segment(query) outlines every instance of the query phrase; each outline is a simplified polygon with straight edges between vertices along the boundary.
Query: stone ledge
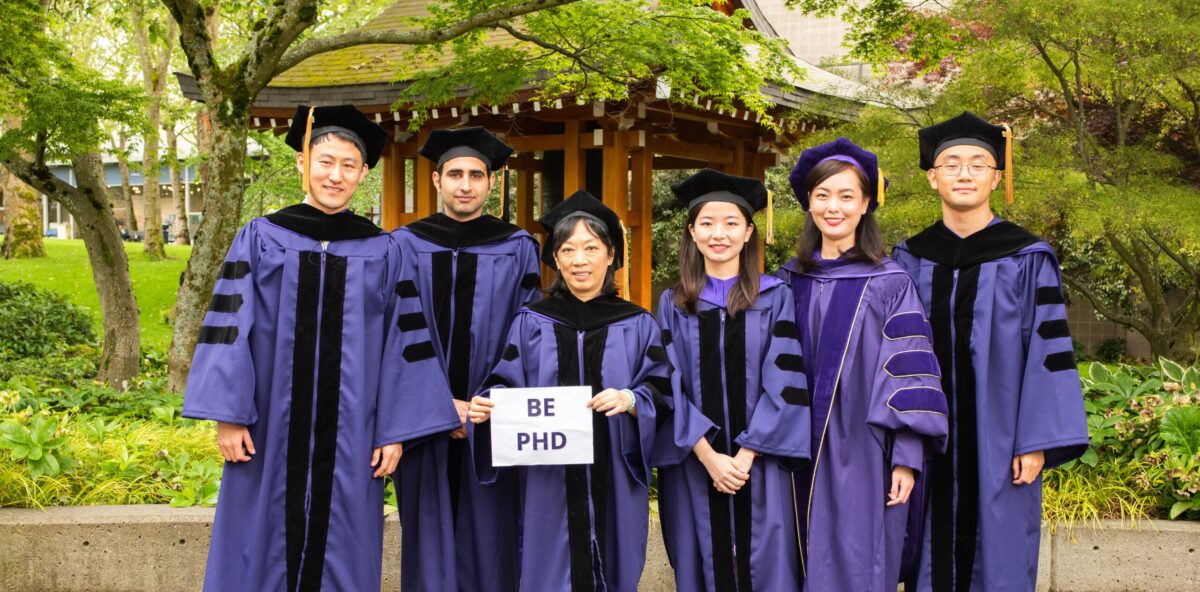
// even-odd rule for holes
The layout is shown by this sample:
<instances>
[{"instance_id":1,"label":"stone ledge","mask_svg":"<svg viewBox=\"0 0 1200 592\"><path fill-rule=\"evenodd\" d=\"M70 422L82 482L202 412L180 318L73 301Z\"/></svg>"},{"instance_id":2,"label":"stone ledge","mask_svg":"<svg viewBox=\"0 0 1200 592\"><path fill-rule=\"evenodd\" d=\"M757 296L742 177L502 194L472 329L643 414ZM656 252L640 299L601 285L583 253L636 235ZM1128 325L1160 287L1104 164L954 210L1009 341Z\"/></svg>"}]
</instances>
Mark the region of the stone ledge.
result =
<instances>
[{"instance_id":1,"label":"stone ledge","mask_svg":"<svg viewBox=\"0 0 1200 592\"><path fill-rule=\"evenodd\" d=\"M139 592L147 590L191 592L201 587L214 510L198 508L177 509L158 505L49 508L45 510L0 509L0 592ZM1193 592L1200 589L1200 522L1141 521L1133 528L1116 521L1104 521L1097 530L1085 525L1069 530L1060 527L1053 536L1044 530L1038 590L1053 592ZM647 560L640 590L653 592L673 590L673 578L662 544L658 520L652 517ZM399 590L399 524L393 515L385 523L383 591Z\"/></svg>"}]
</instances>

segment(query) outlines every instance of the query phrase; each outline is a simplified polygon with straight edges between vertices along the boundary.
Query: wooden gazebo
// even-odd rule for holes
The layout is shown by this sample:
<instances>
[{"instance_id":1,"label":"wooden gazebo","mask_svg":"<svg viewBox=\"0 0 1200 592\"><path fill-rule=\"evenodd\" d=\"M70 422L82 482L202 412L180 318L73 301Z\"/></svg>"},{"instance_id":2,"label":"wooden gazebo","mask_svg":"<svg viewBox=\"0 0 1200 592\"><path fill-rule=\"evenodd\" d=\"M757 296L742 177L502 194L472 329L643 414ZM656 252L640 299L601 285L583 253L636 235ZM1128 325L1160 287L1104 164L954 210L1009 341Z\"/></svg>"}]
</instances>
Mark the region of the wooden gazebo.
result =
<instances>
[{"instance_id":1,"label":"wooden gazebo","mask_svg":"<svg viewBox=\"0 0 1200 592\"><path fill-rule=\"evenodd\" d=\"M394 82L406 58L403 47L375 45L350 48L316 56L279 76L256 100L250 123L253 128L285 132L297 104L354 104L394 134L378 169L383 177L382 224L388 231L440 210L431 180L432 164L416 154L431 129L483 125L518 151L508 163L513 180L512 222L534 234L542 232L534 215L583 187L619 213L630 232L629 296L635 303L651 307L651 183L653 170L711 167L734 174L759 177L810 130L856 116L864 94L862 86L801 62L807 75L788 89L776 85L765 89L778 115L802 115L795 129L779 134L760 124L757 117L746 109L722 110L703 99L672 97L665 83L650 81L632 91L629 99L618 102L583 102L570 96L542 102L530 91L502 105L468 106L469 96L424 112L391 108L406 85ZM380 30L399 28L405 19L426 16L425 1L399 0L365 27ZM751 9L753 25L772 37L774 33L750 1L733 2ZM199 97L193 81L184 74L179 77L185 96ZM410 122L422 115L427 118L416 133L410 131ZM495 42L510 44L517 41L498 31Z\"/></svg>"}]
</instances>

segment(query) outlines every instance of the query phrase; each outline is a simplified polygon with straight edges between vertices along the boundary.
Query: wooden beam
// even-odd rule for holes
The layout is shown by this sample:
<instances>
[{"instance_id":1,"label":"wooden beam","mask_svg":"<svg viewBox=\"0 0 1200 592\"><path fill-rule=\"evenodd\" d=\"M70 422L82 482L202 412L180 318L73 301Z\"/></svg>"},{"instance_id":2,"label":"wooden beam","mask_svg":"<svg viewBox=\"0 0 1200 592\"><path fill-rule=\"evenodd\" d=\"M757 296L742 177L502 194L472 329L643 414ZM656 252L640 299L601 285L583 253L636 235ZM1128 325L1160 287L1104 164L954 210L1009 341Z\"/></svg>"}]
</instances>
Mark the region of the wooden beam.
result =
<instances>
[{"instance_id":1,"label":"wooden beam","mask_svg":"<svg viewBox=\"0 0 1200 592\"><path fill-rule=\"evenodd\" d=\"M652 259L652 219L653 193L652 189L653 155L648 149L637 149L630 152L630 161L632 172L630 185L632 197L630 222L633 229L630 245L631 252L630 265L630 280L632 301L650 311L653 305L653 289L651 277ZM633 222L636 213L637 222L635 226Z\"/></svg>"},{"instance_id":2,"label":"wooden beam","mask_svg":"<svg viewBox=\"0 0 1200 592\"><path fill-rule=\"evenodd\" d=\"M655 156L653 159L653 170L683 170L704 168L710 164L704 161L688 159L671 156Z\"/></svg>"},{"instance_id":3,"label":"wooden beam","mask_svg":"<svg viewBox=\"0 0 1200 592\"><path fill-rule=\"evenodd\" d=\"M563 150L566 142L564 134L555 134L553 135L531 135L527 136L511 135L505 137L504 142L513 147L516 152L523 153L528 153L553 150Z\"/></svg>"},{"instance_id":4,"label":"wooden beam","mask_svg":"<svg viewBox=\"0 0 1200 592\"><path fill-rule=\"evenodd\" d=\"M681 142L660 136L652 136L647 139L647 146L653 153L666 156L671 156L700 161L709 164L729 164L733 162L734 156L729 148L715 144L698 144Z\"/></svg>"},{"instance_id":5,"label":"wooden beam","mask_svg":"<svg viewBox=\"0 0 1200 592\"><path fill-rule=\"evenodd\" d=\"M406 159L400 155L400 145L389 141L385 146L380 169L382 177L382 186L381 213L383 229L390 232L402 224L402 215L405 209L405 169Z\"/></svg>"},{"instance_id":6,"label":"wooden beam","mask_svg":"<svg viewBox=\"0 0 1200 592\"><path fill-rule=\"evenodd\" d=\"M554 134L553 135L511 136L506 137L504 141L515 149L519 153L528 153L553 150L564 150L566 145L566 134ZM603 143L595 143L596 132L586 132L578 134L577 141L578 148L582 150L599 149L603 148ZM611 133L606 131L602 134Z\"/></svg>"}]
</instances>

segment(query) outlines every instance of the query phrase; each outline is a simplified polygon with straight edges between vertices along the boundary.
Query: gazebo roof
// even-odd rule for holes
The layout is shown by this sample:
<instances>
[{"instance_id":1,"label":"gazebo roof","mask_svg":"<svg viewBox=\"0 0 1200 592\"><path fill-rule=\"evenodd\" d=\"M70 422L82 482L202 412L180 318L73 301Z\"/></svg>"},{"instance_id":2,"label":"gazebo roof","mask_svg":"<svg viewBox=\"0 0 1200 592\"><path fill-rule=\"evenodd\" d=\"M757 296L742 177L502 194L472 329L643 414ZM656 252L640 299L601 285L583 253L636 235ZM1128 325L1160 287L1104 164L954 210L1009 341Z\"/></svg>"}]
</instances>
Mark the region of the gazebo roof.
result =
<instances>
[{"instance_id":1,"label":"gazebo roof","mask_svg":"<svg viewBox=\"0 0 1200 592\"><path fill-rule=\"evenodd\" d=\"M256 110L293 109L295 104L310 102L322 104L351 103L362 105L389 105L395 102L413 75L445 65L453 58L449 54L430 52L423 55L428 61L415 62L410 47L393 45L364 45L321 54L310 58L278 76L255 99ZM867 87L822 69L793 55L792 58L805 74L801 79L770 82L763 90L774 104L786 110L798 110L845 121L854 118L871 93ZM424 0L398 0L362 28L366 30L402 30L415 27L414 20L430 15ZM741 0L733 3L749 10L752 16L750 24L770 38L778 35L753 0ZM493 29L486 33L490 45L509 46L523 43L501 30ZM185 96L199 99L199 90L189 75L179 74L180 83Z\"/></svg>"}]
</instances>

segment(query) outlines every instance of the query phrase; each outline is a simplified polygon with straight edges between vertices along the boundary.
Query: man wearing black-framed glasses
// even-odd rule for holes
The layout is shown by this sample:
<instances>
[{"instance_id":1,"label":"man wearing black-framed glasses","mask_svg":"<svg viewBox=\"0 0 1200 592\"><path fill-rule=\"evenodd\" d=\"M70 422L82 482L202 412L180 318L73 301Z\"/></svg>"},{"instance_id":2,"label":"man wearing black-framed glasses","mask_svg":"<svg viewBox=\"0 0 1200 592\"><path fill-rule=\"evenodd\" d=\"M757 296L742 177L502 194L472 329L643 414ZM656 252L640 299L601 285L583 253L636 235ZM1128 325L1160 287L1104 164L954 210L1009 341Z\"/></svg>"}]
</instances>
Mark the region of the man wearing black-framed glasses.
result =
<instances>
[{"instance_id":1,"label":"man wearing black-framed glasses","mask_svg":"<svg viewBox=\"0 0 1200 592\"><path fill-rule=\"evenodd\" d=\"M1069 332L1057 259L1050 246L1018 225L994 216L989 197L1007 175L1007 202L1012 200L1012 131L1006 126L995 126L967 111L956 117L919 131L921 167L941 200L943 219L894 248L893 258L913 276L924 301L950 412L951 435L946 452L929 460L917 486L928 499L927 516L910 515L909 534L904 555L906 590L953 592L1036 589L1041 515L1041 471L1079 457L1087 448L1088 436L1081 389Z\"/></svg>"}]
</instances>

